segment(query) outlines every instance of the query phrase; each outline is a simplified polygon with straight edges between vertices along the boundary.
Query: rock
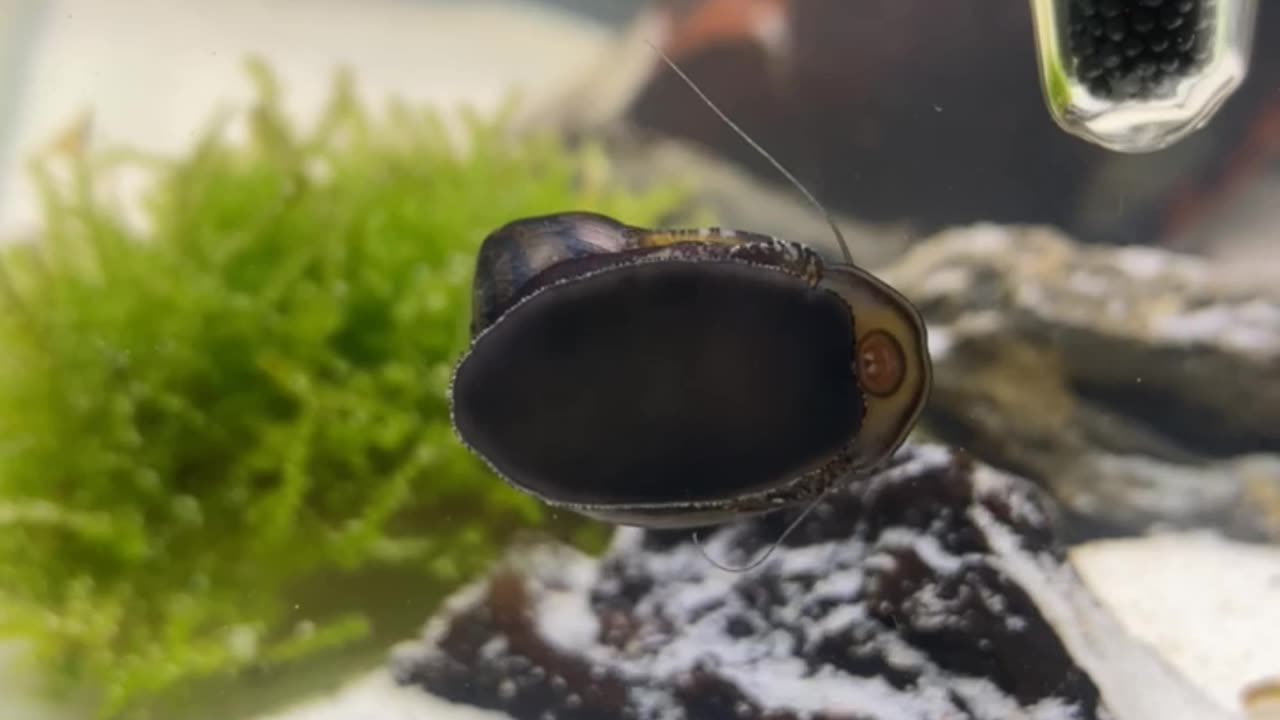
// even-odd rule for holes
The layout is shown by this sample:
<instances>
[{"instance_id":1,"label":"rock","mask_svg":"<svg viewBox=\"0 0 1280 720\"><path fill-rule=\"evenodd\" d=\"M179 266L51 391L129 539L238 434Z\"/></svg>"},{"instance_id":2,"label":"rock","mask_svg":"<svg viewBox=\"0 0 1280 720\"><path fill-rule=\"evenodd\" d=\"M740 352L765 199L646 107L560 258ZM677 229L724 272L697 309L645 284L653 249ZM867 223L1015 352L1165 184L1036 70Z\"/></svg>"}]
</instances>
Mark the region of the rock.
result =
<instances>
[{"instance_id":1,"label":"rock","mask_svg":"<svg viewBox=\"0 0 1280 720\"><path fill-rule=\"evenodd\" d=\"M935 446L907 446L887 470L823 499L761 567L741 574L716 569L687 535L621 528L603 559L592 559L557 545L520 548L489 578L458 593L428 625L422 638L398 649L392 665L397 682L521 720L812 718L874 720L893 718L1193 718L1207 720L1226 716L1128 636L1091 601L1065 562L1046 499L1033 485ZM771 545L800 510L792 510L717 528L703 545L710 555L738 565Z\"/></svg>"},{"instance_id":2,"label":"rock","mask_svg":"<svg viewBox=\"0 0 1280 720\"><path fill-rule=\"evenodd\" d=\"M1280 539L1280 287L1246 285L1205 260L1150 248L1086 248L1051 230L981 225L944 232L912 249L882 274L918 304L929 325L936 380L926 423L932 432L992 463L1043 483L1074 514L1089 521L1072 527L1078 533L1140 531L1153 524L1221 527L1237 538Z\"/></svg>"},{"instance_id":3,"label":"rock","mask_svg":"<svg viewBox=\"0 0 1280 720\"><path fill-rule=\"evenodd\" d=\"M1091 542L1071 549L1069 558L1087 587L1128 632L1153 648L1219 705L1242 711L1251 703L1280 702L1280 591L1280 547L1232 542L1205 532L1186 532Z\"/></svg>"}]
</instances>

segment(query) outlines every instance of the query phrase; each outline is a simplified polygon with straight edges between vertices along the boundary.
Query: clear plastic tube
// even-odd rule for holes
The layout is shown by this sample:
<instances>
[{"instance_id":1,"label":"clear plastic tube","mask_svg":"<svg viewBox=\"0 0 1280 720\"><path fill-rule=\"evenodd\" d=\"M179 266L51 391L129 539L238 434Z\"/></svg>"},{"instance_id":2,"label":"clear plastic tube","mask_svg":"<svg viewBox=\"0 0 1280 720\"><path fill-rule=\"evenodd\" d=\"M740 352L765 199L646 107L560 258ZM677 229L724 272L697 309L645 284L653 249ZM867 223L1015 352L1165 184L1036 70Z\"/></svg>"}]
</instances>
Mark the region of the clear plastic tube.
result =
<instances>
[{"instance_id":1,"label":"clear plastic tube","mask_svg":"<svg viewBox=\"0 0 1280 720\"><path fill-rule=\"evenodd\" d=\"M1256 0L1031 0L1042 88L1052 117L1065 131L1117 152L1140 153L1163 149L1204 126L1242 82L1247 72L1256 15Z\"/></svg>"}]
</instances>

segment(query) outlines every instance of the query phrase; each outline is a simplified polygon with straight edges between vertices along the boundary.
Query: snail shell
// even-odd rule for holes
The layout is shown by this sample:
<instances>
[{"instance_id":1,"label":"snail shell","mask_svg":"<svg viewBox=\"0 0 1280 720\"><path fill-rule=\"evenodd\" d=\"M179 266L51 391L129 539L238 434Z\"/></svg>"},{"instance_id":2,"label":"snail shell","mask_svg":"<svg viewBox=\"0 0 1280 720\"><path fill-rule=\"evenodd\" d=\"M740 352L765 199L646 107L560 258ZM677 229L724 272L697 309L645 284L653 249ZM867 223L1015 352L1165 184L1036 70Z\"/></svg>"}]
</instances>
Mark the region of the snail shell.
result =
<instances>
[{"instance_id":1,"label":"snail shell","mask_svg":"<svg viewBox=\"0 0 1280 720\"><path fill-rule=\"evenodd\" d=\"M810 500L843 476L870 470L893 454L913 427L929 394L931 372L924 325L916 309L899 293L859 267L828 263L806 246L754 233L720 229L650 230L626 225L603 215L574 212L517 220L488 235L479 253L473 287L472 343L455 370L450 398L454 427L461 440L507 482L551 505L614 523L659 528L703 526Z\"/></svg>"}]
</instances>

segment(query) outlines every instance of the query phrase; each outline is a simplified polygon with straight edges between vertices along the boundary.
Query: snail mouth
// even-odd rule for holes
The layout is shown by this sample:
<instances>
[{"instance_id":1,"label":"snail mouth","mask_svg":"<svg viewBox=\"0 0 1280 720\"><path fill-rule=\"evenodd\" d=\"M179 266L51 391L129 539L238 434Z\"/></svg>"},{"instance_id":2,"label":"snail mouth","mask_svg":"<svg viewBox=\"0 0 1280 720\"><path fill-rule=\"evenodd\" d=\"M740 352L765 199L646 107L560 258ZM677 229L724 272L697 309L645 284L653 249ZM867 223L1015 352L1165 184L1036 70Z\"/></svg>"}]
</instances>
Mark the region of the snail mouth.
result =
<instances>
[{"instance_id":1,"label":"snail mouth","mask_svg":"<svg viewBox=\"0 0 1280 720\"><path fill-rule=\"evenodd\" d=\"M564 282L528 296L482 335L457 370L453 394L455 424L462 439L512 482L554 502L591 504L638 504L696 502L731 498L779 484L821 465L857 434L863 415L862 397L849 359L854 351L852 319L848 306L834 293L809 288L802 280L770 268L723 261L630 263Z\"/></svg>"}]
</instances>

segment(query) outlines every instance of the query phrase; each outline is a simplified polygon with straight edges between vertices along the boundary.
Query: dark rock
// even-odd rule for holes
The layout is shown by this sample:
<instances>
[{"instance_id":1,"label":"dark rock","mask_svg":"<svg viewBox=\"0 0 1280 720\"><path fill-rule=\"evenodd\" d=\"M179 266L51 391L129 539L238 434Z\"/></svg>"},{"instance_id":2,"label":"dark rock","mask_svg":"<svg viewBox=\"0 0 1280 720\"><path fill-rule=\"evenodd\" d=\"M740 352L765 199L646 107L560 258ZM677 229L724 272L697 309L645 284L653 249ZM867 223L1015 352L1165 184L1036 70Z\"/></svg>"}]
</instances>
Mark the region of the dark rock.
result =
<instances>
[{"instance_id":1,"label":"dark rock","mask_svg":"<svg viewBox=\"0 0 1280 720\"><path fill-rule=\"evenodd\" d=\"M949 231L924 242L883 273L917 304L928 320L936 381L926 422L936 435L990 462L1042 483L1071 511L1101 533L1141 531L1152 525L1222 528L1239 539L1280 539L1280 293L1273 284L1252 288L1203 259L1155 249L1083 247L1050 230L983 225Z\"/></svg>"},{"instance_id":2,"label":"dark rock","mask_svg":"<svg viewBox=\"0 0 1280 720\"><path fill-rule=\"evenodd\" d=\"M392 667L399 683L523 720L629 718L877 720L891 718L1216 718L1200 699L1146 656L1130 647L1119 628L1096 620L1064 562L1047 505L1036 487L934 446L905 448L890 468L822 501L760 568L744 573L721 572L710 564L687 534L621 529L605 558L596 561L556 545L520 549L493 576L456 596L417 641L399 651ZM799 511L794 509L716 529L703 542L709 555L737 565L771 545ZM1123 654L1137 659L1116 682L1093 677L1112 659ZM1108 707L1100 692L1108 682L1115 707Z\"/></svg>"}]
</instances>

